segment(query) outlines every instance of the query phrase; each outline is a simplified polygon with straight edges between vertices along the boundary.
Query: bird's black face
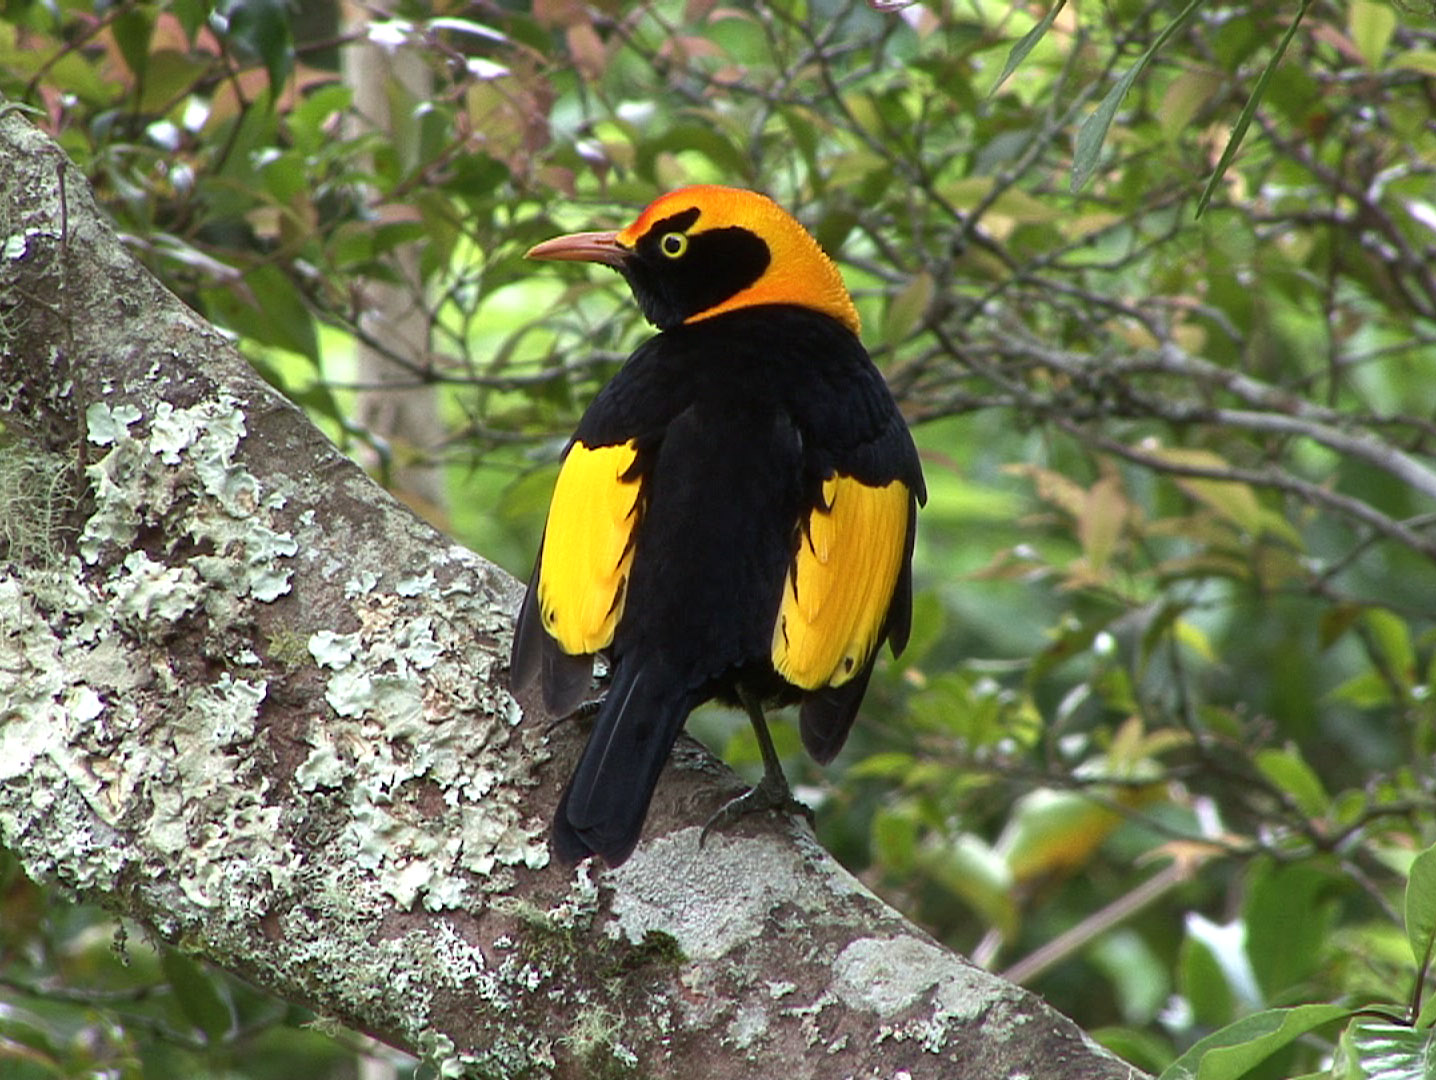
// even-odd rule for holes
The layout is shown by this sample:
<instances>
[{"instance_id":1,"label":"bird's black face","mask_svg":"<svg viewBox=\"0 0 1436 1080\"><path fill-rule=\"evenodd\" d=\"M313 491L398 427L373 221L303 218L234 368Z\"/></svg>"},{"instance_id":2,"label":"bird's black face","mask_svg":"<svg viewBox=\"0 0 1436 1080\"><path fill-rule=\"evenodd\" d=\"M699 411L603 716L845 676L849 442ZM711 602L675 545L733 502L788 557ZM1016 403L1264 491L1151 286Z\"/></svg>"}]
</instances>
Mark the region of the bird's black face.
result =
<instances>
[{"instance_id":1,"label":"bird's black face","mask_svg":"<svg viewBox=\"0 0 1436 1080\"><path fill-rule=\"evenodd\" d=\"M756 233L736 225L688 233L701 213L697 207L658 220L636 241L632 253L617 266L628 282L646 318L662 330L670 329L734 296L760 279L772 262L769 247Z\"/></svg>"},{"instance_id":2,"label":"bird's black face","mask_svg":"<svg viewBox=\"0 0 1436 1080\"><path fill-rule=\"evenodd\" d=\"M748 306L793 305L827 314L856 335L860 332L860 319L836 267L802 225L764 195L715 185L697 185L666 194L647 207L632 224L622 230L572 233L539 243L527 252L528 258L594 262L617 269L625 276L646 317L664 331Z\"/></svg>"}]
</instances>

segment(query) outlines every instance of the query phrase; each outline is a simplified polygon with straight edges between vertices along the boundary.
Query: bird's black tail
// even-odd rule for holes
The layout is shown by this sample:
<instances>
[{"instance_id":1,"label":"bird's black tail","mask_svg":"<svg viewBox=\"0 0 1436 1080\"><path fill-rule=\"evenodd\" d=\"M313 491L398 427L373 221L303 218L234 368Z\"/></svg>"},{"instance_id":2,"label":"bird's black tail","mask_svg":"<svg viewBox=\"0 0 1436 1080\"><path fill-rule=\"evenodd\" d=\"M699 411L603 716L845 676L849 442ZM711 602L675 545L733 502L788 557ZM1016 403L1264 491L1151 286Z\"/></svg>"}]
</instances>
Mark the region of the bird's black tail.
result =
<instances>
[{"instance_id":1,"label":"bird's black tail","mask_svg":"<svg viewBox=\"0 0 1436 1080\"><path fill-rule=\"evenodd\" d=\"M596 853L611 867L628 859L639 837L656 783L679 732L695 702L693 693L663 663L650 660L644 667L619 661L578 765L559 804L553 826L552 847L557 859L569 864Z\"/></svg>"}]
</instances>

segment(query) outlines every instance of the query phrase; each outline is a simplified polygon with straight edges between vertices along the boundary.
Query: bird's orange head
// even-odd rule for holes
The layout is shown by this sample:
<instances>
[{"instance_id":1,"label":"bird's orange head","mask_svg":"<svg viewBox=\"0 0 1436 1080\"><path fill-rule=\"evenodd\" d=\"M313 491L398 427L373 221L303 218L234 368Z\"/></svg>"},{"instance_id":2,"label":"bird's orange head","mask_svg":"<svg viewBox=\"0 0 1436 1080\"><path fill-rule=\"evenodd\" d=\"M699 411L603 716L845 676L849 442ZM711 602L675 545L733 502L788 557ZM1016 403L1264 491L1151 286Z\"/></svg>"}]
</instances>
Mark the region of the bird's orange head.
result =
<instances>
[{"instance_id":1,"label":"bird's orange head","mask_svg":"<svg viewBox=\"0 0 1436 1080\"><path fill-rule=\"evenodd\" d=\"M714 185L697 185L670 192L650 204L633 223L620 231L571 234L540 243L527 253L529 258L589 261L610 265L624 274L647 318L662 330L696 322L742 308L767 304L787 304L817 310L839 321L856 335L860 330L859 317L836 266L802 225L768 197L751 191Z\"/></svg>"}]
</instances>

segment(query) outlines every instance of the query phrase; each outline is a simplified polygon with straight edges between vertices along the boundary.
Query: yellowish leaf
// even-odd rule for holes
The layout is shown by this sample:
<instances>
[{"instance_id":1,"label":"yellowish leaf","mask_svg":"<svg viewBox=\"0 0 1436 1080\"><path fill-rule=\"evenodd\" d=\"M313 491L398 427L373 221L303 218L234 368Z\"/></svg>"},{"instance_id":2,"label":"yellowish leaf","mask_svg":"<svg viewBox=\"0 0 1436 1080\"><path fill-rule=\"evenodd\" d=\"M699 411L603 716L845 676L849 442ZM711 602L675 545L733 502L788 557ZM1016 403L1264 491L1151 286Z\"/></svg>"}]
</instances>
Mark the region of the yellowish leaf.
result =
<instances>
[{"instance_id":1,"label":"yellowish leaf","mask_svg":"<svg viewBox=\"0 0 1436 1080\"><path fill-rule=\"evenodd\" d=\"M1086 492L1077 523L1078 538L1091 570L1099 571L1105 568L1123 531L1131 508L1122 490L1119 477L1114 473L1107 473Z\"/></svg>"},{"instance_id":2,"label":"yellowish leaf","mask_svg":"<svg viewBox=\"0 0 1436 1080\"><path fill-rule=\"evenodd\" d=\"M1368 67L1376 71L1383 67L1383 58L1397 24L1397 16L1389 5L1378 0L1353 0L1348 9L1348 32Z\"/></svg>"},{"instance_id":3,"label":"yellowish leaf","mask_svg":"<svg viewBox=\"0 0 1436 1080\"><path fill-rule=\"evenodd\" d=\"M925 270L917 274L893 297L888 306L883 327L883 341L890 346L896 345L905 340L926 313L934 295L934 280Z\"/></svg>"}]
</instances>

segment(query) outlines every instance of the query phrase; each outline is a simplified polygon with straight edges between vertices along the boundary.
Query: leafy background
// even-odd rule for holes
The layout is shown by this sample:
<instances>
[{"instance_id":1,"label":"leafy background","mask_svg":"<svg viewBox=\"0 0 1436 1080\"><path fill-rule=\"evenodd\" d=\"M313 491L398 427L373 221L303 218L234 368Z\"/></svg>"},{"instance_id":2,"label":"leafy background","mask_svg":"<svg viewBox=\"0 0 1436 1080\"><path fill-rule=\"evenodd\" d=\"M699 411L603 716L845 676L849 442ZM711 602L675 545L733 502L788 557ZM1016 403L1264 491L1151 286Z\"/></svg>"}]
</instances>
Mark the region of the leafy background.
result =
<instances>
[{"instance_id":1,"label":"leafy background","mask_svg":"<svg viewBox=\"0 0 1436 1080\"><path fill-rule=\"evenodd\" d=\"M1033 988L1140 1068L1204 1075L1418 1077L1435 1057L1426 970L1436 913L1436 767L1436 11L1418 0L1249 5L1115 1L1056 4L942 0L904 5L841 0L419 3L351 12L265 0L81 3L0 1L0 93L61 140L146 265L198 310L234 335L258 369L415 508L518 576L527 575L563 440L591 396L648 330L613 274L523 263L526 247L557 232L623 224L660 191L707 180L765 189L800 216L844 266L873 352L916 430L932 494L921 520L914 638L902 658L881 663L852 744L832 768L811 765L787 724L776 732L789 774L817 807L819 838L864 880L951 946ZM26 878L0 853L0 1070L7 1076L383 1076L425 1066L274 999ZM689 727L742 771L761 768L745 721L707 709ZM0 498L35 500L40 477L0 464ZM34 557L23 537L3 533L6 558Z\"/></svg>"}]
</instances>

